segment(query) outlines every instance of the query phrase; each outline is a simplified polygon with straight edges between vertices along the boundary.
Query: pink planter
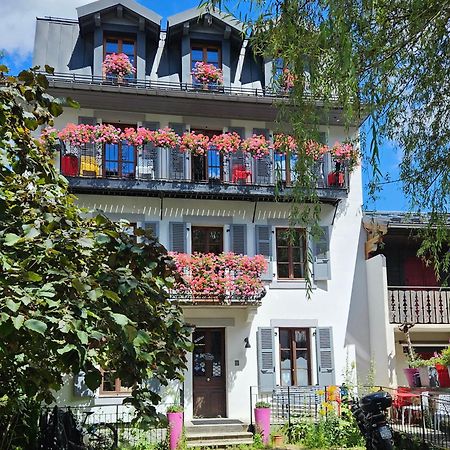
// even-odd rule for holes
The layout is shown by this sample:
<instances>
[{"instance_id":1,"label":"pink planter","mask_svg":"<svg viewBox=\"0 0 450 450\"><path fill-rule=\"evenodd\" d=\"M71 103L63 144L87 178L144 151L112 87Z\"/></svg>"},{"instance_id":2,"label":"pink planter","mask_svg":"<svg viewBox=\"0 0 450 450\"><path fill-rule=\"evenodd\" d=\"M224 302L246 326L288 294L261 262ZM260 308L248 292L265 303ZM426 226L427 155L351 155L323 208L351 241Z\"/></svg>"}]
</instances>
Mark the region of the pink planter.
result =
<instances>
[{"instance_id":1,"label":"pink planter","mask_svg":"<svg viewBox=\"0 0 450 450\"><path fill-rule=\"evenodd\" d=\"M182 435L183 427L183 412L173 412L171 413L167 413L167 416L169 424L169 450L176 450L180 443Z\"/></svg>"},{"instance_id":2,"label":"pink planter","mask_svg":"<svg viewBox=\"0 0 450 450\"><path fill-rule=\"evenodd\" d=\"M269 442L270 430L270 422L271 412L270 408L255 408L254 410L255 420L257 431L261 433L263 442L267 446Z\"/></svg>"}]
</instances>

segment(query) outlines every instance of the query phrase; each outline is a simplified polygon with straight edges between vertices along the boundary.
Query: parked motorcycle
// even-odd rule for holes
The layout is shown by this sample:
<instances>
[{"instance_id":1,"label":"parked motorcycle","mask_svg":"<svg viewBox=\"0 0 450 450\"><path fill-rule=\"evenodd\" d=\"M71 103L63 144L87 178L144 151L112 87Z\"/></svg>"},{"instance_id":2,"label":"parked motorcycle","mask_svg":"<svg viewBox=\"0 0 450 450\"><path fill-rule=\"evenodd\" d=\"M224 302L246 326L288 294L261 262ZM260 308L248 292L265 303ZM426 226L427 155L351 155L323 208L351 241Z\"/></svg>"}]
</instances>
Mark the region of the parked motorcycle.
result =
<instances>
[{"instance_id":1,"label":"parked motorcycle","mask_svg":"<svg viewBox=\"0 0 450 450\"><path fill-rule=\"evenodd\" d=\"M387 410L392 404L392 396L388 393L383 391L379 391L363 397L360 401L354 401L351 406L351 410L360 430L366 441L366 450L391 450L394 448L393 443L393 433L387 421Z\"/></svg>"}]
</instances>

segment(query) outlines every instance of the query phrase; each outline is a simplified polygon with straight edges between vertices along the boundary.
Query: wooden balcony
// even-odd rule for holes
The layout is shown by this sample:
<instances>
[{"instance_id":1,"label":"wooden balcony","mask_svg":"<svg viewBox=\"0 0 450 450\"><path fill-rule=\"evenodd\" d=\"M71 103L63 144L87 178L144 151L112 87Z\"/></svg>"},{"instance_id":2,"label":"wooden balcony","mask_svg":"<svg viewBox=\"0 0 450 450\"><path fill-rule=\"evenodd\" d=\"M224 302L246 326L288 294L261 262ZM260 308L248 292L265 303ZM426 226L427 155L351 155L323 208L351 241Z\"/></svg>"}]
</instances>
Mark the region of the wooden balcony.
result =
<instances>
[{"instance_id":1,"label":"wooden balcony","mask_svg":"<svg viewBox=\"0 0 450 450\"><path fill-rule=\"evenodd\" d=\"M390 323L397 324L401 324L406 322L414 324L450 324L450 289L438 287L410 287L388 286L388 294L390 313Z\"/></svg>"}]
</instances>

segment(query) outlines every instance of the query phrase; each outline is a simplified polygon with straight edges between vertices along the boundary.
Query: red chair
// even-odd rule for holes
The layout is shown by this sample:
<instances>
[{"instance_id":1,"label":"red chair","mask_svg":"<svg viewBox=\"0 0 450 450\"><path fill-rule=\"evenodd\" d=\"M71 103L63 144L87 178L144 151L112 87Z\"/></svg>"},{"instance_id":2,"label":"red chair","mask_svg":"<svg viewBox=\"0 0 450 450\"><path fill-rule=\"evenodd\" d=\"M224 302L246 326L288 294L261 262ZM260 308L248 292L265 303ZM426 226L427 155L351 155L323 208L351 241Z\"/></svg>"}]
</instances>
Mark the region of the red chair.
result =
<instances>
[{"instance_id":1,"label":"red chair","mask_svg":"<svg viewBox=\"0 0 450 450\"><path fill-rule=\"evenodd\" d=\"M328 186L334 186L343 187L344 185L344 173L340 172L330 172L328 175Z\"/></svg>"},{"instance_id":2,"label":"red chair","mask_svg":"<svg viewBox=\"0 0 450 450\"><path fill-rule=\"evenodd\" d=\"M238 165L233 167L232 174L232 182L234 183L237 181L243 181L247 183L249 180L251 184L252 182L252 175L251 171L247 170L243 165Z\"/></svg>"}]
</instances>

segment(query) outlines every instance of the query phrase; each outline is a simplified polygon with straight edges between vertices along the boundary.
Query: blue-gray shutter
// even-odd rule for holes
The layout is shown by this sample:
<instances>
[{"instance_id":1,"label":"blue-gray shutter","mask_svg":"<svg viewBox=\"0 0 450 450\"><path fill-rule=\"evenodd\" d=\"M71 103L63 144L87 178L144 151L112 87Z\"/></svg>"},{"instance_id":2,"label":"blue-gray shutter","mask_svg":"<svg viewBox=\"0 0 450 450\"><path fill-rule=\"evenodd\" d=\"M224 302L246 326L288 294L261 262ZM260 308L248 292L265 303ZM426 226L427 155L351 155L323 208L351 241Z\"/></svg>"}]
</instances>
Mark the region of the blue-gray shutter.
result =
<instances>
[{"instance_id":1,"label":"blue-gray shutter","mask_svg":"<svg viewBox=\"0 0 450 450\"><path fill-rule=\"evenodd\" d=\"M174 180L186 180L185 165L185 154L180 151L179 147L169 149L169 179ZM171 128L180 136L184 133L185 129L185 125L180 123L170 123L169 126Z\"/></svg>"},{"instance_id":2,"label":"blue-gray shutter","mask_svg":"<svg viewBox=\"0 0 450 450\"><path fill-rule=\"evenodd\" d=\"M274 330L269 327L259 327L257 333L257 343L258 365L258 387L260 392L271 392L274 388L276 383L275 376L275 359Z\"/></svg>"},{"instance_id":3,"label":"blue-gray shutter","mask_svg":"<svg viewBox=\"0 0 450 450\"><path fill-rule=\"evenodd\" d=\"M160 150L153 144L147 144L143 146L142 153L138 159L137 172L138 178L153 179L153 178L157 179L161 178ZM143 122L142 127L152 131L158 130L160 127L160 122Z\"/></svg>"},{"instance_id":4,"label":"blue-gray shutter","mask_svg":"<svg viewBox=\"0 0 450 450\"><path fill-rule=\"evenodd\" d=\"M175 252L182 253L186 253L186 223L182 222L169 222L169 234L170 250Z\"/></svg>"},{"instance_id":5,"label":"blue-gray shutter","mask_svg":"<svg viewBox=\"0 0 450 450\"><path fill-rule=\"evenodd\" d=\"M271 155L268 155L262 158L255 159L255 167L254 174L255 180L254 180L256 184L270 184L272 179L271 176ZM266 136L264 137L269 141L269 132L267 129L253 128L253 134Z\"/></svg>"},{"instance_id":6,"label":"blue-gray shutter","mask_svg":"<svg viewBox=\"0 0 450 450\"><path fill-rule=\"evenodd\" d=\"M88 388L85 382L85 373L83 372L79 372L79 373L74 375L73 381L74 385L74 396L79 397L93 397L94 393Z\"/></svg>"},{"instance_id":7,"label":"blue-gray shutter","mask_svg":"<svg viewBox=\"0 0 450 450\"><path fill-rule=\"evenodd\" d=\"M321 386L329 386L335 384L335 376L334 357L333 344L332 327L318 327L316 330L316 346L318 365L318 384Z\"/></svg>"},{"instance_id":8,"label":"blue-gray shutter","mask_svg":"<svg viewBox=\"0 0 450 450\"><path fill-rule=\"evenodd\" d=\"M322 233L315 240L314 238L312 243L313 263L313 277L315 281L327 280L331 280L330 253L330 227L326 226L321 227Z\"/></svg>"},{"instance_id":9,"label":"blue-gray shutter","mask_svg":"<svg viewBox=\"0 0 450 450\"><path fill-rule=\"evenodd\" d=\"M264 256L268 262L268 268L266 272L262 274L261 280L271 281L273 277L272 260L272 226L266 225L255 225L255 239L256 237L255 253L259 254Z\"/></svg>"},{"instance_id":10,"label":"blue-gray shutter","mask_svg":"<svg viewBox=\"0 0 450 450\"><path fill-rule=\"evenodd\" d=\"M233 253L238 254L246 255L247 251L247 224L232 224L230 227L231 240L231 244L230 248Z\"/></svg>"},{"instance_id":11,"label":"blue-gray shutter","mask_svg":"<svg viewBox=\"0 0 450 450\"><path fill-rule=\"evenodd\" d=\"M155 221L150 221L148 222L144 222L143 225L144 230L151 230L152 233L155 238L158 238L159 236L159 222Z\"/></svg>"}]
</instances>

